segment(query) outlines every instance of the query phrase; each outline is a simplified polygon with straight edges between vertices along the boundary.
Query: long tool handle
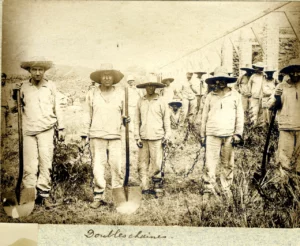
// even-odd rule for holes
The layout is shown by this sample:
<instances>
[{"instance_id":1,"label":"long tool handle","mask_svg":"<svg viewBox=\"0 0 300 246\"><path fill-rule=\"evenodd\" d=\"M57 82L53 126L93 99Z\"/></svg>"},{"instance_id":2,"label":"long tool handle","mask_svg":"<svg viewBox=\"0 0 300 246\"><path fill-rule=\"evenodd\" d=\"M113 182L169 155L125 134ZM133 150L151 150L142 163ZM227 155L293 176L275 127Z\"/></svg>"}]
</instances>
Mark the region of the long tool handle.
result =
<instances>
[{"instance_id":1,"label":"long tool handle","mask_svg":"<svg viewBox=\"0 0 300 246\"><path fill-rule=\"evenodd\" d=\"M17 89L17 99L18 117L18 126L19 144L19 175L15 191L18 203L19 204L20 204L20 200L21 186L23 175L23 168L24 170L23 164L24 166L23 159L23 143L22 124L22 107L21 102L20 89Z\"/></svg>"},{"instance_id":2,"label":"long tool handle","mask_svg":"<svg viewBox=\"0 0 300 246\"><path fill-rule=\"evenodd\" d=\"M124 183L124 187L128 186L128 183L130 171L130 156L129 139L129 124L127 123L125 124L125 128L126 146L126 170ZM128 89L126 86L125 91L125 114L127 118L128 116Z\"/></svg>"},{"instance_id":3,"label":"long tool handle","mask_svg":"<svg viewBox=\"0 0 300 246\"><path fill-rule=\"evenodd\" d=\"M277 110L277 108L275 108L273 112L270 124L267 135L266 142L264 148L262 163L261 169L262 173L262 178L264 177L266 173L267 155L270 139L272 131L275 121Z\"/></svg>"}]
</instances>

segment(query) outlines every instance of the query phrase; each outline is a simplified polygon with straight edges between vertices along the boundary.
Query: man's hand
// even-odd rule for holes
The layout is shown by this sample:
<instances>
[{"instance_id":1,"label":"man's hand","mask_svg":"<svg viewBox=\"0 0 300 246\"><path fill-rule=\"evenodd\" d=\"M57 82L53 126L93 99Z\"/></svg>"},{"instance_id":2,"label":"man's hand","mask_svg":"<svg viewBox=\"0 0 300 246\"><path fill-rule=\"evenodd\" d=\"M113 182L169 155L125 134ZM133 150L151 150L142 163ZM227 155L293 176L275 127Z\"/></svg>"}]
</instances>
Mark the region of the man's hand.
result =
<instances>
[{"instance_id":1,"label":"man's hand","mask_svg":"<svg viewBox=\"0 0 300 246\"><path fill-rule=\"evenodd\" d=\"M142 148L143 146L142 140L140 139L136 139L136 143L139 148Z\"/></svg>"},{"instance_id":2,"label":"man's hand","mask_svg":"<svg viewBox=\"0 0 300 246\"><path fill-rule=\"evenodd\" d=\"M170 139L168 137L164 137L162 140L162 144L166 146L167 145L170 143Z\"/></svg>"},{"instance_id":3,"label":"man's hand","mask_svg":"<svg viewBox=\"0 0 300 246\"><path fill-rule=\"evenodd\" d=\"M233 146L235 146L241 143L242 139L240 135L234 134L236 135L233 135L231 142Z\"/></svg>"},{"instance_id":4,"label":"man's hand","mask_svg":"<svg viewBox=\"0 0 300 246\"><path fill-rule=\"evenodd\" d=\"M279 87L277 87L275 91L275 96L281 96L283 92L283 89Z\"/></svg>"},{"instance_id":5,"label":"man's hand","mask_svg":"<svg viewBox=\"0 0 300 246\"><path fill-rule=\"evenodd\" d=\"M58 141L63 142L65 139L65 134L66 134L64 129L59 129L58 132Z\"/></svg>"},{"instance_id":6,"label":"man's hand","mask_svg":"<svg viewBox=\"0 0 300 246\"><path fill-rule=\"evenodd\" d=\"M200 139L200 143L201 147L206 147L206 137L201 137Z\"/></svg>"},{"instance_id":7,"label":"man's hand","mask_svg":"<svg viewBox=\"0 0 300 246\"><path fill-rule=\"evenodd\" d=\"M87 137L83 137L82 135L81 140L81 142L79 144L79 148L83 153L85 146L86 146L88 142L88 138Z\"/></svg>"},{"instance_id":8,"label":"man's hand","mask_svg":"<svg viewBox=\"0 0 300 246\"><path fill-rule=\"evenodd\" d=\"M126 117L127 116L122 116L123 118L123 125L126 126L126 124L130 123L131 121L131 120L130 116Z\"/></svg>"}]
</instances>

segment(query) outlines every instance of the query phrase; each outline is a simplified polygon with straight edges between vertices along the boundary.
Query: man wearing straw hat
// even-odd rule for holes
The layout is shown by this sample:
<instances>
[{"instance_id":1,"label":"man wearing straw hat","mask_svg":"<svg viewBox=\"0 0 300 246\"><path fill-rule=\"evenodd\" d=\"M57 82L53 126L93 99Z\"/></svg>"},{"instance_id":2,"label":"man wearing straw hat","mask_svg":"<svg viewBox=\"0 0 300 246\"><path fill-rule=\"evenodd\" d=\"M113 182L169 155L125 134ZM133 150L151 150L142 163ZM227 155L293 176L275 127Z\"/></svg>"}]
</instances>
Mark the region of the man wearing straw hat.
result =
<instances>
[{"instance_id":1,"label":"man wearing straw hat","mask_svg":"<svg viewBox=\"0 0 300 246\"><path fill-rule=\"evenodd\" d=\"M163 88L165 84L158 83L156 77L150 77L147 82L137 85L137 88L145 88L147 93L147 94L138 101L136 112L135 129L135 136L136 142L139 148L138 167L143 194L153 194L157 190L162 189L162 182L161 169L163 154L162 144L167 144L171 136L170 123L170 111L167 104L155 91L156 88ZM149 176L152 180L154 185L154 192L149 185Z\"/></svg>"},{"instance_id":2,"label":"man wearing straw hat","mask_svg":"<svg viewBox=\"0 0 300 246\"><path fill-rule=\"evenodd\" d=\"M275 91L269 100L268 104L271 109L276 106L278 110L278 115L279 137L278 148L276 156L276 161L280 166L282 171L283 177L290 177L294 174L300 174L300 59L298 58L290 61L289 65L283 68L280 72L289 77L289 79L284 81L276 86Z\"/></svg>"},{"instance_id":3,"label":"man wearing straw hat","mask_svg":"<svg viewBox=\"0 0 300 246\"><path fill-rule=\"evenodd\" d=\"M37 187L37 196L36 203L44 205L46 208L53 206L49 197L49 193L51 188L51 179L50 174L52 166L54 146L53 141L55 126L58 133L58 140L63 141L65 133L64 134L63 116L60 107L60 103L58 98L55 84L51 81L44 78L45 72L52 67L52 62L40 57L34 57L32 60L21 62L21 68L27 70L31 75L30 80L22 84L20 91L21 99L23 106L23 142L24 164L24 172L23 183L24 187L28 188Z\"/></svg>"},{"instance_id":4,"label":"man wearing straw hat","mask_svg":"<svg viewBox=\"0 0 300 246\"><path fill-rule=\"evenodd\" d=\"M274 93L275 89L275 87L278 83L277 79L273 78L273 75L276 70L271 68L272 67L267 67L264 72L265 72L265 75L263 80L262 89L262 106L261 104L262 110L262 117L263 122L261 123L269 125L270 123L270 113L268 105L268 101L270 96Z\"/></svg>"},{"instance_id":5,"label":"man wearing straw hat","mask_svg":"<svg viewBox=\"0 0 300 246\"><path fill-rule=\"evenodd\" d=\"M161 91L161 96L162 96L164 100L165 98L166 103L170 103L173 99L175 94L175 92L174 88L172 88L171 84L174 80L174 78L165 78L161 81L165 86Z\"/></svg>"},{"instance_id":6,"label":"man wearing straw hat","mask_svg":"<svg viewBox=\"0 0 300 246\"><path fill-rule=\"evenodd\" d=\"M247 64L239 69L246 72L238 79L236 84L238 92L242 95L242 101L244 112L246 112L249 108L249 100L251 96L251 93L249 84L249 80L252 75L254 71L251 64Z\"/></svg>"},{"instance_id":7,"label":"man wearing straw hat","mask_svg":"<svg viewBox=\"0 0 300 246\"><path fill-rule=\"evenodd\" d=\"M214 84L214 90L207 95L202 113L201 136L201 142L202 146L206 145L206 167L203 178L204 182L204 194L203 198L206 202L211 196L216 194L216 169L219 164L221 172L220 176L221 184L224 194L227 198L231 197L230 187L233 181L234 159L234 150L233 146L239 143L242 139L244 119L243 109L241 99L241 95L236 91L227 86L230 83L234 83L236 78L228 76L228 73L225 67L217 67L214 72L214 76L205 80L206 84Z\"/></svg>"},{"instance_id":8,"label":"man wearing straw hat","mask_svg":"<svg viewBox=\"0 0 300 246\"><path fill-rule=\"evenodd\" d=\"M129 122L130 118L123 117L124 109L124 94L122 90L112 85L119 83L124 76L120 71L113 69L112 64L102 64L99 70L91 73L90 78L100 85L94 87L93 89L89 90L86 97L85 112L81 137L81 148L84 148L88 140L90 143L90 149L93 169L94 199L90 206L90 207L95 209L107 204L105 200L105 190L106 186L105 173L105 167L107 163L110 163L112 188L118 188L123 186L123 178L121 168L122 159L121 136L121 129L125 122Z\"/></svg>"},{"instance_id":9,"label":"man wearing straw hat","mask_svg":"<svg viewBox=\"0 0 300 246\"><path fill-rule=\"evenodd\" d=\"M258 62L254 64L253 63L254 73L250 78L248 84L249 82L250 91L251 95L250 102L250 107L251 121L254 125L258 125L259 121L261 120L262 114L262 106L261 102L263 97L262 92L263 85L264 75L263 71L265 66L262 62Z\"/></svg>"},{"instance_id":10,"label":"man wearing straw hat","mask_svg":"<svg viewBox=\"0 0 300 246\"><path fill-rule=\"evenodd\" d=\"M202 78L203 75L207 73L203 71L198 71L200 72L195 72L193 73L197 75L197 80L198 78L200 83L199 85L199 89L197 93L196 92L197 102L196 112L197 114L201 106L201 99L205 93L206 87L203 79Z\"/></svg>"},{"instance_id":11,"label":"man wearing straw hat","mask_svg":"<svg viewBox=\"0 0 300 246\"><path fill-rule=\"evenodd\" d=\"M197 92L197 90L192 82L192 78L193 74L194 73L188 72L186 74L187 79L185 83L182 86L181 91L178 92L178 96L182 99L183 106L182 106L184 114L183 122L186 118L190 119L194 116L196 112L197 102L196 96Z\"/></svg>"}]
</instances>

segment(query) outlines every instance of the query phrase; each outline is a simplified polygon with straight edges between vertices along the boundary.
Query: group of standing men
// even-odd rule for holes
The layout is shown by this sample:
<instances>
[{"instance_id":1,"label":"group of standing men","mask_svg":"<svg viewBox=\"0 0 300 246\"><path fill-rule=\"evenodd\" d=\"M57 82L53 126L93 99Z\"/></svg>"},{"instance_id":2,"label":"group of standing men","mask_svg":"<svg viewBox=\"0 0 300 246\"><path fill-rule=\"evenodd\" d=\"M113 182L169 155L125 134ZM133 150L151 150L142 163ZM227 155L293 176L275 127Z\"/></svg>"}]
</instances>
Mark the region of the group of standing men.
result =
<instances>
[{"instance_id":1,"label":"group of standing men","mask_svg":"<svg viewBox=\"0 0 300 246\"><path fill-rule=\"evenodd\" d=\"M191 81L191 73L187 73L187 81L179 93L174 92L170 85L175 79L167 78L159 82L152 78L134 87L132 84L133 78L128 79L130 88L136 95L136 105L129 103L129 117L124 114L124 89L113 86L120 82L124 76L120 71L116 70L109 64L102 64L100 69L92 73L89 77L98 84L90 88L86 97L81 135L81 147L84 148L89 142L93 169L94 199L90 206L95 209L106 204L105 197L106 180L104 175L106 163L110 164L112 180L112 188L118 188L123 186L121 135L123 125L134 122L134 137L139 150L137 166L143 194L154 194L156 189L162 189L161 167L163 155L163 145L171 141L172 129L176 129L180 123L178 109L182 106L184 118L193 117L201 122L200 132L201 140L201 145L206 147L206 164L203 177L204 185L204 200L208 201L211 196L216 196L219 192L216 181L216 168L220 165L220 178L222 191L228 199L232 195L230 189L233 180L234 160L234 146L242 140L244 121L244 112L249 108L252 115L252 120L256 123L260 112L260 108L267 109L266 119L269 119L268 108L278 107L278 120L280 133L277 160L284 170L300 172L300 114L300 102L298 98L300 94L300 60L291 60L291 64L280 70L285 76L285 80L276 86L277 81L268 75L269 70L265 71L267 76L262 73L264 67L260 64L255 64L252 68L248 65L243 69L247 73L239 78L237 85L238 90L228 85L237 81L237 78L230 76L225 67L217 67L212 76L206 79L207 89L204 90L202 76L204 72L197 73L200 83L200 90L195 89ZM54 147L53 140L54 131L58 131L59 141L64 139L64 124L54 83L44 78L44 73L52 66L52 62L41 59L35 59L22 63L21 67L31 74L31 79L20 87L23 106L24 168L23 186L28 187L37 187L37 201L48 207L52 206L49 196L51 185L50 173L52 168L53 152ZM146 93L139 93L138 89L145 89ZM175 94L182 100L174 100ZM158 88L163 89L158 93L154 92Z\"/></svg>"}]
</instances>

